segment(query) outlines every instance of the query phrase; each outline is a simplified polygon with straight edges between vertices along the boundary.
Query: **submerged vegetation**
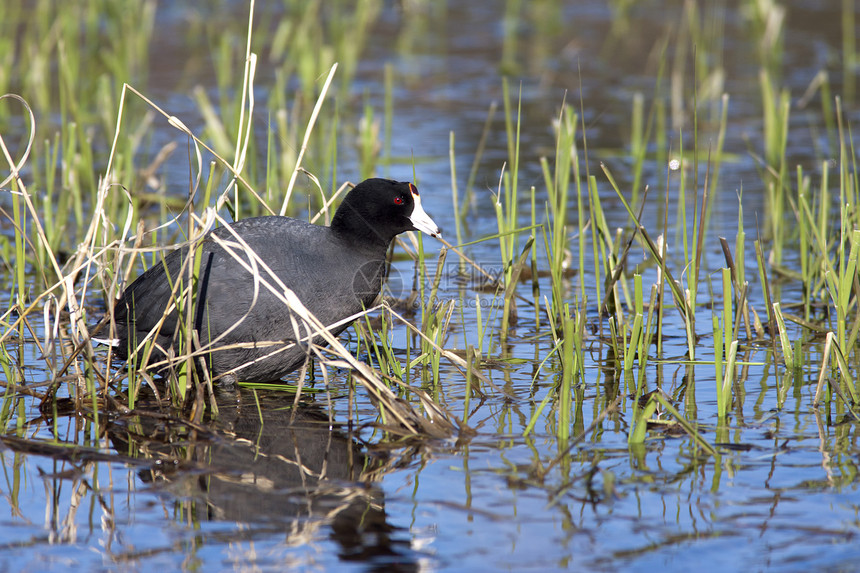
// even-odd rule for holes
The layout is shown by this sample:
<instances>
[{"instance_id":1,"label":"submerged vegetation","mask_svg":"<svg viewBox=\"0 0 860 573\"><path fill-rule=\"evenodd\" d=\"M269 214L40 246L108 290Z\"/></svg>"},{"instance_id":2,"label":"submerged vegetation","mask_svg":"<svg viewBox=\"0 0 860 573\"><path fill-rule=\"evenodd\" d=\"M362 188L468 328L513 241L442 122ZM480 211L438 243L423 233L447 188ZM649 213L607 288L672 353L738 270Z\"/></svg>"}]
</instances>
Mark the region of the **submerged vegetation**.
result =
<instances>
[{"instance_id":1,"label":"submerged vegetation","mask_svg":"<svg viewBox=\"0 0 860 573\"><path fill-rule=\"evenodd\" d=\"M552 451L536 450L527 469L512 469L515 479L548 489L554 498L577 485L570 466L578 446L611 425L624 431L631 458L643 464L649 442L684 435L688 467L731 468L721 457L737 449L747 382L755 377L781 409L792 392L809 394L818 424L858 426L860 350L860 176L848 106L855 106L856 20L853 3L845 0L839 88L822 68L799 99L783 86L785 9L775 2L745 0L738 16L756 48L762 114L745 152L756 164L759 180L739 182L727 173L738 159L741 126L734 124L724 52L726 9L686 1L675 26L648 48L653 84L633 97L623 127L626 139L613 148L593 142L594 107L581 76L559 93L557 109L537 113L524 94L516 32L507 30L501 60L500 103L486 101L487 115L476 149L465 149L454 131L448 142L453 209L442 247L417 235L397 242L385 299L354 324L348 342L331 339L307 370L263 391L287 391L297 408L308 392L349 395L348 417L370 441L405 444L458 436L463 445L490 420L496 433L532 439L535 434L552 436ZM218 417L217 386L195 362L201 353L186 325L188 354L175 357L172 376L156 381L144 358L128 370L111 363L110 350L91 341L108 333L113 300L142 269L159 264L168 245L193 244L214 224L260 214L290 214L325 224L348 184L368 176L412 173L420 187L423 163L434 161L391 146L397 120L394 92L416 79L388 64L380 74L376 95L358 94L354 81L383 7L378 1L287 3L277 9L252 3L247 25L195 16L177 7L177 17L190 18L185 42L209 47L184 58L186 69L214 71L212 87L173 86L192 94L193 106L173 110L170 96L145 89L158 63L150 60L157 8L153 1L102 0L88 3L43 3L25 19L23 3L11 2L0 19L1 71L28 65L19 76L0 74L0 149L6 166L1 185L0 262L6 270L0 319L0 363L4 396L0 415L10 447L25 452L60 443L107 449L102 421L124 416L140 423L158 411L188 431ZM543 1L532 11L511 0L507 19L529 18L549 39L530 48L551 50L560 6ZM601 58L623 51L634 2L610 2L615 13ZM411 32L444 15L419 2L403 4L404 29ZM551 147L526 147L522 135L529 122L553 131ZM508 373L523 364L530 366L530 388L514 387ZM192 260L174 290L195 292L196 271ZM811 153L801 161L791 155L790 138L808 138ZM375 416L355 404L355 383L372 396ZM287 292L283 299L315 332L322 329ZM480 210L496 230L479 236L470 228ZM495 139L504 159L488 167L487 142ZM496 186L482 193L479 174L490 171ZM409 52L421 36L406 34L399 49ZM754 211L746 205L751 189L762 190ZM73 430L60 431L64 415L78 420ZM438 179L429 194L445 194ZM611 498L609 475L602 482Z\"/></svg>"}]
</instances>

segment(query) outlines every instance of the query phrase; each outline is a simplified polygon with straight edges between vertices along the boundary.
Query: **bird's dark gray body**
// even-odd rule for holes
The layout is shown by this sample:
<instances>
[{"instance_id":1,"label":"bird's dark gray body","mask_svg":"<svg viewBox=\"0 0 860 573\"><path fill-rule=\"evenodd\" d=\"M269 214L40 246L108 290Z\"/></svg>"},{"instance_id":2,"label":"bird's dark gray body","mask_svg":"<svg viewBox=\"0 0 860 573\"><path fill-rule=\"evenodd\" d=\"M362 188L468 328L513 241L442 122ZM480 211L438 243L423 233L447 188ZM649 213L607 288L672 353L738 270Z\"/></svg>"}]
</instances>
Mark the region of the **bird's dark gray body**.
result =
<instances>
[{"instance_id":1,"label":"bird's dark gray body","mask_svg":"<svg viewBox=\"0 0 860 573\"><path fill-rule=\"evenodd\" d=\"M201 345L205 347L216 338L209 360L210 369L217 374L225 373L236 366L251 363L237 371L241 380L275 380L303 364L307 351L302 344L278 351L296 338L288 306L261 281L266 281L280 293L278 282L257 263L259 280L211 237L206 237L201 248L197 307L193 314ZM325 325L334 324L369 307L379 293L385 262L386 249L349 249L349 240L330 233L327 228L284 217L261 217L238 221L230 227L288 288L298 291L303 304ZM171 299L171 283L179 280L184 258L188 256L188 248L171 252L161 265L154 266L128 288L116 307L115 317L118 337L136 345L157 323ZM253 268L253 258L226 227L212 231L249 267ZM174 310L163 324L156 342L164 349L172 346L179 316ZM321 260L331 261L337 272L324 275L312 272ZM146 312L130 312L137 300L146 306ZM223 350L215 349L243 342L246 347ZM348 324L330 330L337 336ZM126 358L125 348L119 346L119 356ZM293 317L301 330L303 322L297 317ZM313 342L321 345L322 339L318 336ZM276 347L266 343L284 342ZM159 274L162 280L152 280Z\"/></svg>"},{"instance_id":2,"label":"bird's dark gray body","mask_svg":"<svg viewBox=\"0 0 860 573\"><path fill-rule=\"evenodd\" d=\"M278 293L282 292L277 280L262 265L257 264L258 280L247 267L254 267L252 250L324 325L334 325L371 306L380 291L388 246L398 232L418 228L439 232L420 207L415 189L411 184L369 180L383 187L385 197L393 195L395 217L391 216L389 205L383 203L385 218L380 224L377 203L384 199L372 194L369 206L359 187L352 191L336 214L331 227L323 227L286 217L260 217L247 219L214 230L204 238L200 252L199 283L193 321L202 347L210 350L207 360L212 374L219 375L233 372L238 380L262 382L274 381L302 365L307 355L306 342L283 350L296 339L293 324L299 325L300 336L307 336L302 322L277 295L261 282L267 281ZM171 285L181 278L183 262L189 251L186 247L168 254L162 264L156 264L129 286L115 306L114 315L118 341L117 354L123 359L156 326L171 301ZM183 336L178 335L179 313L174 309L164 322L155 340L160 348L178 350ZM415 197L415 211L431 223L412 223L413 204L403 206L403 188ZM348 326L347 322L329 330L336 336ZM215 236L235 252L239 260L217 243ZM149 363L164 358L164 354L155 352ZM218 349L241 343L242 348ZM322 337L315 337L314 344L323 344ZM364 202L349 207L349 200ZM234 234L247 244L246 249Z\"/></svg>"}]
</instances>

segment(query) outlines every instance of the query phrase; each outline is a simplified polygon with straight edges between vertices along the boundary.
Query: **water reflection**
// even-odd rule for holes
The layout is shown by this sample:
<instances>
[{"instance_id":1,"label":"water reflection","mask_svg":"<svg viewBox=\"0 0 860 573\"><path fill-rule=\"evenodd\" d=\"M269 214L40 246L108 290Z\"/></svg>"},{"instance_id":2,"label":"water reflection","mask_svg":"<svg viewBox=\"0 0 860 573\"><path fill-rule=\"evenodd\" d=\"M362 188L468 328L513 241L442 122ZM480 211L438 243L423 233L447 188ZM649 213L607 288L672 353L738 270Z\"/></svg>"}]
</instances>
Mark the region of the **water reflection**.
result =
<instances>
[{"instance_id":1,"label":"water reflection","mask_svg":"<svg viewBox=\"0 0 860 573\"><path fill-rule=\"evenodd\" d=\"M323 407L307 403L293 410L291 397L276 392L260 396L259 411L252 391L222 390L219 394L219 416L209 432L148 415L125 418L109 425L108 436L117 452L143 457L158 462L138 472L140 479L155 490L172 498L175 517L191 526L205 522L232 522L238 525L230 534L222 533L208 542L218 544L265 540L293 548L327 539L335 542L339 559L360 562L374 569L410 571L417 568L417 553L411 549L409 533L391 524L385 510L385 502L379 481L393 466L388 455L371 455L357 439L345 432L332 428Z\"/></svg>"},{"instance_id":2,"label":"water reflection","mask_svg":"<svg viewBox=\"0 0 860 573\"><path fill-rule=\"evenodd\" d=\"M530 330L529 306L501 346L492 313L461 305L451 343L480 347L487 374L505 390L464 401L470 386L452 369L433 388L438 399L465 410L478 439L390 473L393 464L341 430L330 431L322 408L304 407L290 425L289 398L264 397L262 422L251 394L221 394L221 417L211 431L152 416L122 416L108 426L117 453L101 451L95 430L71 417L57 447L49 427L32 429L13 416L6 428L26 443L3 439L16 453L0 450L9 513L0 530L0 570L40 570L69 563L99 570L118 563L169 569L259 565L264 545L268 569L282 569L303 559L322 569L339 560L362 559L371 567L412 569L424 554L414 551L424 530L442 569L589 569L716 568L854 569L858 526L856 417L836 402L813 406L822 342L801 340L811 352L801 378L782 372L769 348L755 343L743 346L728 418L717 420L714 364L686 362L686 336L676 312L664 315L661 353L631 381L606 338L592 338L583 384L574 391L570 433L578 436L616 396L631 396L639 386L661 388L722 454L722 464L703 463L685 436L653 428L643 445L628 444L633 398L537 484L530 480L536 460L544 465L561 451L553 391L556 372L545 322ZM539 219L546 188L541 157L554 158L553 122L563 101L583 116L577 141L588 140L590 173L596 175L609 228L629 228L629 217L603 176L598 161L607 164L625 194L653 186L643 217L649 229L667 218L673 268L684 269L682 237L696 205L693 160L677 150L691 148L693 111L698 111L700 187L710 163L714 194L705 270L725 265L715 236L733 238L743 222L748 245L783 217L769 208L765 132L764 101L791 95L784 164L790 174L799 165L825 208L840 170L833 97L843 97L846 126L858 124L856 58L842 57L843 25L858 31L853 2L666 2L661 0L586 2L383 2L378 21L364 29L343 2L325 5L331 28L294 25L320 41L272 51L275 27L291 25L283 3L262 3L255 38L260 59L250 175L260 189L276 189L291 174L315 91L333 56L342 64L336 101L328 100L305 163L326 185L358 174L357 128L364 108L385 116L379 175L417 174L428 189L428 211L450 213L453 162L460 190L474 191L462 222L465 241L497 234L494 194L509 153L500 72L510 73L514 119L521 107L519 223L530 224L529 186L535 185ZM150 71L133 83L199 133L205 133L194 85L208 92L224 125L238 126L239 74L248 3L237 0L209 4L159 3L153 41L134 41L133 26L104 28L126 48L147 44ZM80 226L93 202L65 206L100 177L113 134L112 126L120 79L104 79L101 65L85 64L65 98L76 112L69 122L50 98L38 105L42 140L51 141L58 125L79 125L93 149L95 168L77 159L74 145L64 145L51 220ZM131 189L184 198L188 192L188 152L177 153L140 186L137 173L170 142L186 148L185 137L133 110L121 135L147 133L142 143L123 152L129 166L111 176ZM36 392L47 376L37 343L9 345ZM23 47L52 46L45 38L63 37L66 49L102 34L63 36L64 26L48 23L17 43ZM712 289L719 277L709 274L698 321L702 348L711 347ZM723 91L730 95L721 170L705 159L707 149L716 153ZM500 267L496 239L472 245L467 253L486 268ZM805 287L794 280L774 284L774 300L803 301ZM449 281L439 296L469 301L479 288ZM637 105L645 120L654 109L654 135L642 141L634 137ZM49 190L38 158L32 164L34 198ZM27 53L28 69L76 69ZM737 262L755 284L760 266L751 251ZM643 253L631 254L630 272L655 273ZM4 293L17 290L9 252L5 254ZM29 402L7 390L9 411L31 412ZM338 138L337 171L329 162L328 138ZM71 253L81 238L71 231L59 243ZM761 287L749 292L758 311L766 309ZM634 159L643 148L646 159L638 179ZM13 225L2 218L2 233L11 245ZM799 256L786 253L784 265L800 269ZM539 420L527 439L520 437L533 415ZM344 57L359 55L352 78ZM776 93L762 96L763 73ZM680 170L665 173L670 158L678 158ZM579 277L563 293L574 298ZM47 11L26 15L37 24ZM98 43L92 54L113 53ZM831 184L820 182L827 164ZM517 292L531 297L527 281ZM440 224L455 229L453 215ZM323 123L335 117L340 131Z\"/></svg>"}]
</instances>

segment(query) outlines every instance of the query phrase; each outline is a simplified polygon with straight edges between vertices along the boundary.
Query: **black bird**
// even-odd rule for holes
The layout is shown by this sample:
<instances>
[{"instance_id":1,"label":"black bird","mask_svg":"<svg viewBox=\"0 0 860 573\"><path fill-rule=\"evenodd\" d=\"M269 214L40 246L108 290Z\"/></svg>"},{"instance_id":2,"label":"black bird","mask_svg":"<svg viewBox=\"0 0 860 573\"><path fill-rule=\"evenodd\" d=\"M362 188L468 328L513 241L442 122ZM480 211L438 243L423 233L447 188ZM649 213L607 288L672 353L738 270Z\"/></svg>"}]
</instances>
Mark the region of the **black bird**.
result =
<instances>
[{"instance_id":1,"label":"black bird","mask_svg":"<svg viewBox=\"0 0 860 573\"><path fill-rule=\"evenodd\" d=\"M208 350L207 363L213 375L246 382L272 382L302 365L308 353L306 340L286 350L282 349L295 341L293 322L302 323L277 296L259 282L263 279L278 289L277 278L293 291L309 311L329 327L369 307L380 292L388 247L397 234L415 229L437 237L439 229L421 206L419 192L412 183L370 178L350 191L337 209L328 228L288 217L268 216L244 219L211 231L202 239L196 305L192 312L201 347ZM155 348L149 362L165 359L171 345L177 351L185 336L180 330L181 319L171 290L183 276L182 266L190 248L186 247L172 252L140 276L125 291L114 307L116 355L125 360L158 324L168 307L173 306L154 338ZM330 328L335 336L349 326L350 321ZM216 242L215 237L233 249L235 257ZM242 347L220 350L218 348L242 343ZM246 267L257 268L258 279ZM324 344L319 335L312 343ZM256 262L250 249L265 265ZM308 334L300 325L300 337Z\"/></svg>"}]
</instances>

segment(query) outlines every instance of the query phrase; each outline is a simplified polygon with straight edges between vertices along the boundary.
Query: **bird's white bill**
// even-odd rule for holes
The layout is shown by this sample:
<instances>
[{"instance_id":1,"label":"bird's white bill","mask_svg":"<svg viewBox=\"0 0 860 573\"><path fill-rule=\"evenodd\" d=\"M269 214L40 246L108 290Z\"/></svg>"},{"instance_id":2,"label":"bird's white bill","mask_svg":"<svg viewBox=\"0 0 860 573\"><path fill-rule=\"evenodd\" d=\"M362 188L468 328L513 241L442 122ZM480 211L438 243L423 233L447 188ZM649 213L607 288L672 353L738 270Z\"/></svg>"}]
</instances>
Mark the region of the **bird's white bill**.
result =
<instances>
[{"instance_id":1,"label":"bird's white bill","mask_svg":"<svg viewBox=\"0 0 860 573\"><path fill-rule=\"evenodd\" d=\"M435 237L440 235L441 231L429 215L424 210L421 204L420 196L416 193L413 193L414 208L409 218L413 225L416 229Z\"/></svg>"}]
</instances>

